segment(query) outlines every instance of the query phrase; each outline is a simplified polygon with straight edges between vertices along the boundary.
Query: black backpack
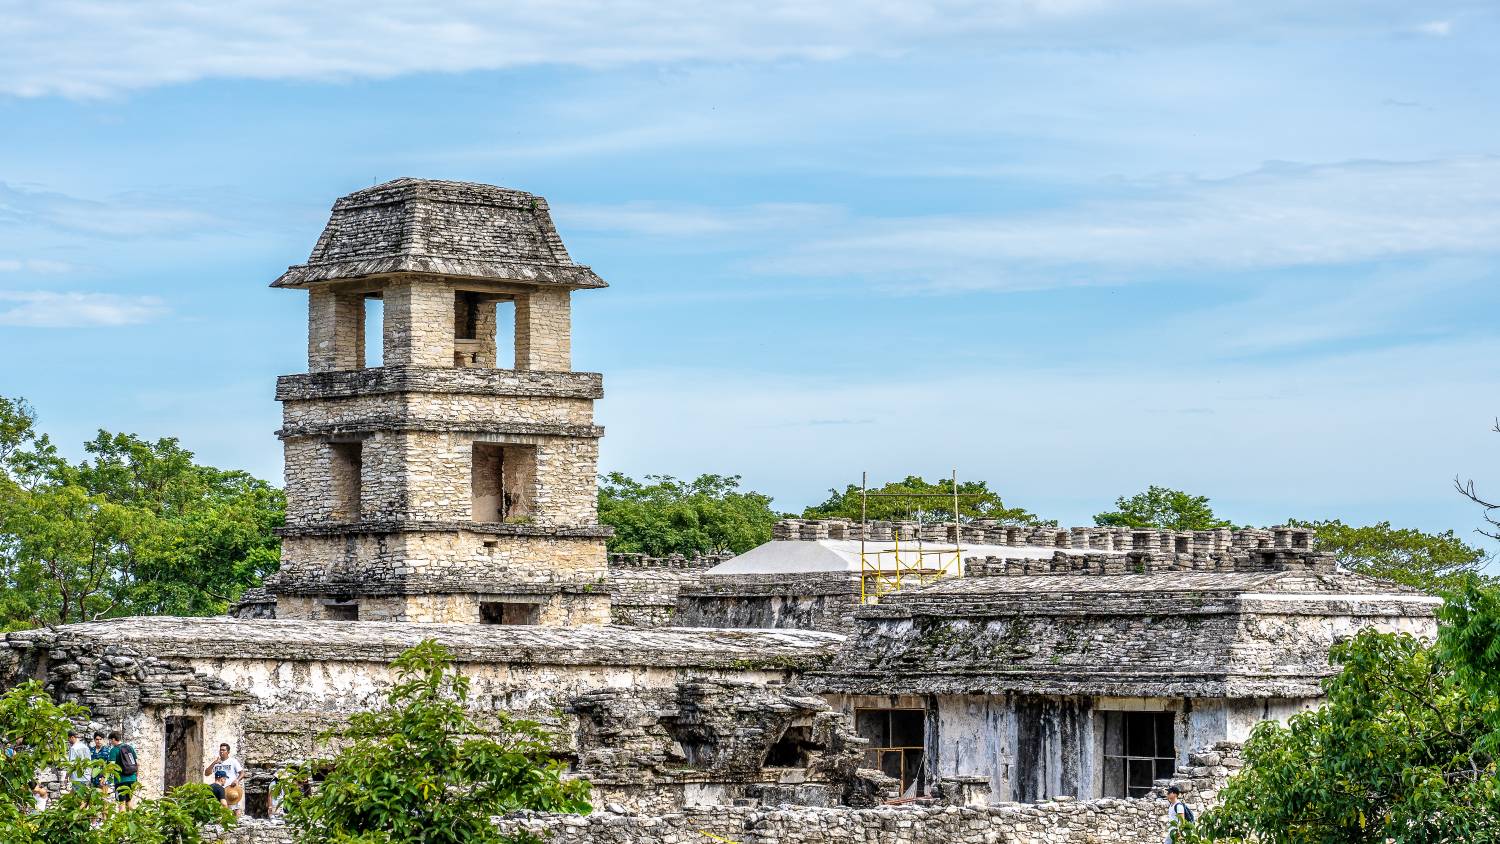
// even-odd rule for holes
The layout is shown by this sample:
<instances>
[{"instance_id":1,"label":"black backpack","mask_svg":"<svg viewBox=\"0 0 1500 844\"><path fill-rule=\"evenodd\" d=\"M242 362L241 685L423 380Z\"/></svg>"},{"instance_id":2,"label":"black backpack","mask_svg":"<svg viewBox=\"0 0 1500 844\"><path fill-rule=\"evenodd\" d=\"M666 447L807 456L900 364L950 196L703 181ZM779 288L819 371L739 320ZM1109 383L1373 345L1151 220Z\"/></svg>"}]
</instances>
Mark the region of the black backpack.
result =
<instances>
[{"instance_id":1,"label":"black backpack","mask_svg":"<svg viewBox=\"0 0 1500 844\"><path fill-rule=\"evenodd\" d=\"M119 749L118 759L120 771L122 776L132 776L138 774L138 761L133 747L127 744L122 744Z\"/></svg>"},{"instance_id":2,"label":"black backpack","mask_svg":"<svg viewBox=\"0 0 1500 844\"><path fill-rule=\"evenodd\" d=\"M1179 816L1190 823L1196 820L1192 809L1185 804L1180 802L1178 805L1182 805L1183 813Z\"/></svg>"}]
</instances>

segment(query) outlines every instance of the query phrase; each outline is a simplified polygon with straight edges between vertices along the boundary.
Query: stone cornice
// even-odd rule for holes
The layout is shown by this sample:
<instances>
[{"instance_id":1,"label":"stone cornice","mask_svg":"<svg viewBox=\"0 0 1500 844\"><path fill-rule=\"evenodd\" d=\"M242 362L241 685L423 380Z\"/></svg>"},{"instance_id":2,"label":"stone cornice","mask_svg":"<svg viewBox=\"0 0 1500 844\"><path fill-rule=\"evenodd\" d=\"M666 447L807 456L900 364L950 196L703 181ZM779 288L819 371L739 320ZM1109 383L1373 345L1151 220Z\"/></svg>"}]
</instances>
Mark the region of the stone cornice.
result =
<instances>
[{"instance_id":1,"label":"stone cornice","mask_svg":"<svg viewBox=\"0 0 1500 844\"><path fill-rule=\"evenodd\" d=\"M606 539L614 535L613 528L606 525L556 526L448 520L399 520L392 519L351 522L332 522L304 525L290 525L277 529L276 533L283 538L431 532L438 533L466 532L498 536L532 537L568 539Z\"/></svg>"},{"instance_id":2,"label":"stone cornice","mask_svg":"<svg viewBox=\"0 0 1500 844\"><path fill-rule=\"evenodd\" d=\"M458 421L397 416L374 416L343 420L339 422L288 426L275 432L280 439L329 436L350 436L378 431L387 432L449 432L458 433L581 438L597 439L605 435L603 426L539 423Z\"/></svg>"},{"instance_id":3,"label":"stone cornice","mask_svg":"<svg viewBox=\"0 0 1500 844\"><path fill-rule=\"evenodd\" d=\"M602 374L586 372L553 372L466 368L447 368L412 366L392 366L343 371L285 375L277 379L276 400L285 401L343 398L395 393L426 393L521 397L542 397L598 399L603 397Z\"/></svg>"}]
</instances>

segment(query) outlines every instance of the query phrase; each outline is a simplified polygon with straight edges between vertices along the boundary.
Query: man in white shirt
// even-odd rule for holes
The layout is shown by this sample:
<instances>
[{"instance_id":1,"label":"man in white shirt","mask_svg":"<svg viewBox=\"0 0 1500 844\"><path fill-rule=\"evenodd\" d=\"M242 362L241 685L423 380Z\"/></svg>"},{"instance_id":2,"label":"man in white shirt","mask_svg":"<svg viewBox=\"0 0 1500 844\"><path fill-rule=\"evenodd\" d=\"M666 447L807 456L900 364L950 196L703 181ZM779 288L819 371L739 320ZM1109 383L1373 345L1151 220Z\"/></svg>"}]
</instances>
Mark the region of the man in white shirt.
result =
<instances>
[{"instance_id":1,"label":"man in white shirt","mask_svg":"<svg viewBox=\"0 0 1500 844\"><path fill-rule=\"evenodd\" d=\"M67 737L69 744L66 758L69 764L77 763L80 769L69 774L73 791L83 792L90 787L90 777L86 767L93 757L91 750L76 731L70 730Z\"/></svg>"},{"instance_id":2,"label":"man in white shirt","mask_svg":"<svg viewBox=\"0 0 1500 844\"><path fill-rule=\"evenodd\" d=\"M205 777L216 777L221 773L225 776L224 785L226 794L235 799L229 800L229 806L237 816L241 814L244 794L241 785L244 769L240 762L232 755L231 746L226 742L219 745L218 757L203 769Z\"/></svg>"},{"instance_id":3,"label":"man in white shirt","mask_svg":"<svg viewBox=\"0 0 1500 844\"><path fill-rule=\"evenodd\" d=\"M1178 786L1172 785L1167 788L1166 797L1168 804L1166 819L1169 826L1164 844L1175 844L1175 833L1181 823L1185 821L1190 822L1194 819L1192 813L1180 798L1181 793Z\"/></svg>"}]
</instances>

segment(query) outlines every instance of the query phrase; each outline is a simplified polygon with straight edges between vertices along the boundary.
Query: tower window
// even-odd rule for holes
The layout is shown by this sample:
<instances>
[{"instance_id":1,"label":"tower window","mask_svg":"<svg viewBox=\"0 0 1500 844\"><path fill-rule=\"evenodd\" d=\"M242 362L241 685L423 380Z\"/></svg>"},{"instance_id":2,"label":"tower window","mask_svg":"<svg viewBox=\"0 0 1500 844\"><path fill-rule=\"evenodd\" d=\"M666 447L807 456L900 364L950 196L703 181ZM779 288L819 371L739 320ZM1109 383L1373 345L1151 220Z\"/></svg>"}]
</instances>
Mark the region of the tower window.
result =
<instances>
[{"instance_id":1,"label":"tower window","mask_svg":"<svg viewBox=\"0 0 1500 844\"><path fill-rule=\"evenodd\" d=\"M330 470L333 504L331 515L334 520L356 521L360 515L361 502L362 442L330 442L331 463Z\"/></svg>"},{"instance_id":2,"label":"tower window","mask_svg":"<svg viewBox=\"0 0 1500 844\"><path fill-rule=\"evenodd\" d=\"M359 602L350 601L348 602L332 602L324 604L324 616L327 620L348 621L359 621Z\"/></svg>"},{"instance_id":3,"label":"tower window","mask_svg":"<svg viewBox=\"0 0 1500 844\"><path fill-rule=\"evenodd\" d=\"M454 291L454 368L511 368L513 360L514 302L503 295L470 291Z\"/></svg>"},{"instance_id":4,"label":"tower window","mask_svg":"<svg viewBox=\"0 0 1500 844\"><path fill-rule=\"evenodd\" d=\"M530 518L532 511L532 497L536 474L536 450L534 446L488 443L474 443L472 452L471 505L472 519L477 522L518 522Z\"/></svg>"}]
</instances>

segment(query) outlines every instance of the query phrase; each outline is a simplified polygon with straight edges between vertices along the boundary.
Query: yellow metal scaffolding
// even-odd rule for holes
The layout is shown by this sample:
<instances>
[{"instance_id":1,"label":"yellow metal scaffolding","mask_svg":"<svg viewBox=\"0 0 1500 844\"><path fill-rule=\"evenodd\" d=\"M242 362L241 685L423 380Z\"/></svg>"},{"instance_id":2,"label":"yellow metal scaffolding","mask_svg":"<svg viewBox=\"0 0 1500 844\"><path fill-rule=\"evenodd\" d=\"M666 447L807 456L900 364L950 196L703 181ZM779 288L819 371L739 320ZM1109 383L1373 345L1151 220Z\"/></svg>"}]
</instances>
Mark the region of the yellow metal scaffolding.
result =
<instances>
[{"instance_id":1,"label":"yellow metal scaffolding","mask_svg":"<svg viewBox=\"0 0 1500 844\"><path fill-rule=\"evenodd\" d=\"M952 474L952 521L947 525L951 543L929 543L922 537L921 510L917 511L918 528L916 537L904 547L898 528L893 530L889 549L882 540L879 547L871 547L867 514L869 497L890 497L920 499L937 497L948 498L947 493L873 493L868 491L868 473L862 473L861 492L860 570L860 597L863 604L878 603L881 596L902 588L927 585L948 576L962 576L962 552L959 499L957 476L955 469Z\"/></svg>"}]
</instances>

